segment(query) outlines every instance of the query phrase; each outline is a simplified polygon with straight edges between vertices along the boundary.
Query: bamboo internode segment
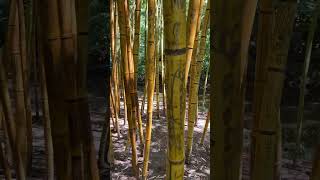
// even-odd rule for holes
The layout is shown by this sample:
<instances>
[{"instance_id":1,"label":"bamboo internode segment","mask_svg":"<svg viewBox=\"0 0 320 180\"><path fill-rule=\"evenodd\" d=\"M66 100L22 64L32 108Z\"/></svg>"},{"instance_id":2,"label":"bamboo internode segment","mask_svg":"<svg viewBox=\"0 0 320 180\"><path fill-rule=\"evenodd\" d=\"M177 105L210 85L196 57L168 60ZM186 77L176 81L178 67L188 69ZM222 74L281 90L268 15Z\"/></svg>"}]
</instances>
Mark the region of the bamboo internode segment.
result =
<instances>
[{"instance_id":1,"label":"bamboo internode segment","mask_svg":"<svg viewBox=\"0 0 320 180\"><path fill-rule=\"evenodd\" d=\"M243 141L244 99L245 82L246 58L249 42L257 1L253 0L216 0L212 2L212 10L214 17L212 17L212 24L215 28L213 34L215 43L211 43L210 47L212 51L213 61L211 65L213 72L211 82L211 91L212 91L210 111L211 115L211 125L213 133L210 139L213 149L211 157L215 166L211 167L211 172L214 179L223 179L236 180L241 179L241 162Z\"/></svg>"},{"instance_id":2,"label":"bamboo internode segment","mask_svg":"<svg viewBox=\"0 0 320 180\"><path fill-rule=\"evenodd\" d=\"M184 160L185 156L184 145L184 130L186 94L185 78L186 56L186 36L182 35L186 33L186 21L185 16L186 12L185 1L176 1L164 0L163 3L164 29L164 43L165 51L166 73L167 110L168 136L168 143L166 173L166 179L173 180L183 179L184 173Z\"/></svg>"},{"instance_id":3,"label":"bamboo internode segment","mask_svg":"<svg viewBox=\"0 0 320 180\"><path fill-rule=\"evenodd\" d=\"M272 26L265 30L260 29L259 33L263 33L264 30L270 31L266 33L273 36L272 40L263 38L258 43L258 47L262 48L265 43L268 43L268 48L261 49L261 53L265 53L265 57L270 57L262 59L259 55L257 58L260 64L265 64L261 72L261 76L264 76L266 81L263 85L262 83L263 89L256 89L255 91L260 90L259 95L260 106L256 110L254 125L255 130L258 130L254 137L255 137L253 147L254 152L252 162L253 163L252 170L252 179L257 180L278 179L280 178L280 174L278 166L279 150L280 130L279 126L280 122L279 114L283 83L284 79L284 74L280 73L286 66L288 50L289 50L290 38L293 28L294 18L295 20L296 8L297 2L288 0L289 1L281 1L274 4L267 1L261 1L261 7L266 7L267 9L274 8L274 12L268 16L266 18L264 22L269 22ZM262 165L261 162L265 162Z\"/></svg>"},{"instance_id":4,"label":"bamboo internode segment","mask_svg":"<svg viewBox=\"0 0 320 180\"><path fill-rule=\"evenodd\" d=\"M187 50L186 57L187 59L186 63L185 76L185 83L187 87L187 84L189 72L189 71L192 61L192 57L194 53L197 54L197 51L194 50L195 43L198 43L195 41L197 34L197 24L201 23L200 22L199 16L201 15L201 3L204 3L200 0L190 0L189 3L188 13L187 22L187 32L186 36L187 40Z\"/></svg>"}]
</instances>

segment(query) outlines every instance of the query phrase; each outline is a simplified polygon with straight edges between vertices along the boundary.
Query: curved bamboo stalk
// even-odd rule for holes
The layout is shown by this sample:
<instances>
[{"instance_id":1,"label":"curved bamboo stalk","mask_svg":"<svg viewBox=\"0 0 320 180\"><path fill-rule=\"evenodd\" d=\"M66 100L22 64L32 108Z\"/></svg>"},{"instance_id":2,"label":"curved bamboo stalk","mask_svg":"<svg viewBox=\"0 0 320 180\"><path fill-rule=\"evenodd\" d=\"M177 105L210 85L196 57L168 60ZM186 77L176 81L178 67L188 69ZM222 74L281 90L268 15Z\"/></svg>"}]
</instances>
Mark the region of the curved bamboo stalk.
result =
<instances>
[{"instance_id":1,"label":"curved bamboo stalk","mask_svg":"<svg viewBox=\"0 0 320 180\"><path fill-rule=\"evenodd\" d=\"M318 25L318 20L320 9L320 2L319 0L316 2L316 6L314 10L313 15L309 29L306 45L305 59L303 67L303 73L301 79L300 90L299 99L297 123L297 134L296 145L297 151L298 151L295 158L297 158L298 152L301 152L300 151L301 139L301 135L303 126L304 112L304 105L305 101L304 100L306 84L310 61L312 50L313 41L317 25Z\"/></svg>"},{"instance_id":2,"label":"curved bamboo stalk","mask_svg":"<svg viewBox=\"0 0 320 180\"><path fill-rule=\"evenodd\" d=\"M204 19L202 26L201 38L200 45L199 54L193 53L193 57L192 68L190 75L191 76L189 98L188 119L188 133L187 138L186 159L186 163L188 163L192 149L193 139L193 135L195 122L198 116L197 114L198 106L198 93L200 77L205 53L207 32L209 23L210 13L210 1L208 1ZM197 47L197 45L194 46ZM198 56L197 58L195 57Z\"/></svg>"}]
</instances>

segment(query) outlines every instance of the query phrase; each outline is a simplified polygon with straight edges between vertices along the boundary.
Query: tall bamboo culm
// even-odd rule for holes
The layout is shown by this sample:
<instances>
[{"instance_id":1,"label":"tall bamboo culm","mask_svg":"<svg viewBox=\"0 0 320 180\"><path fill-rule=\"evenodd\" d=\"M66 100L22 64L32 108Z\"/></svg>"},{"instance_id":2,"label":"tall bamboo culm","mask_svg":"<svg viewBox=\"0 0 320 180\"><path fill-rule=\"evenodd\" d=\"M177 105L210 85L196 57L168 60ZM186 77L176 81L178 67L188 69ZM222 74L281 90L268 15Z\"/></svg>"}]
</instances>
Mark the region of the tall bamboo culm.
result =
<instances>
[{"instance_id":1,"label":"tall bamboo culm","mask_svg":"<svg viewBox=\"0 0 320 180\"><path fill-rule=\"evenodd\" d=\"M147 65L147 70L146 74L148 74L147 79L148 77L147 96L147 121L146 128L145 147L144 151L143 172L143 180L147 179L148 166L150 153L151 135L152 131L153 107L153 102L155 86L156 66L156 58L155 54L156 48L155 36L156 16L156 1L154 0L148 0L148 32L147 59L146 61Z\"/></svg>"},{"instance_id":2,"label":"tall bamboo culm","mask_svg":"<svg viewBox=\"0 0 320 180\"><path fill-rule=\"evenodd\" d=\"M214 132L210 138L210 144L213 148L213 152L211 156L213 164L217 164L211 167L211 171L213 179L219 179L223 180L227 179L232 180L241 179L241 169L243 125L245 77L247 58L247 51L253 23L257 0L214 0L211 6L213 13L212 21L213 27L216 27L213 34L214 38L211 35L211 42L216 42L210 44L211 50L210 56L214 59L210 64L213 73L210 81L210 85L212 94L210 99L210 120L211 128ZM219 154L219 156L213 156L213 154ZM230 43L230 47L225 45Z\"/></svg>"},{"instance_id":3,"label":"tall bamboo culm","mask_svg":"<svg viewBox=\"0 0 320 180\"><path fill-rule=\"evenodd\" d=\"M136 97L134 75L134 67L133 56L131 48L130 34L129 17L128 0L120 0L117 2L119 19L120 35L120 41L121 51L123 70L124 81L125 93L127 109L127 113L129 129L129 135L131 144L132 152L132 164L133 172L136 178L139 178L139 170L137 164L137 160L136 135L136 114L135 109L136 111L135 103Z\"/></svg>"},{"instance_id":4,"label":"tall bamboo culm","mask_svg":"<svg viewBox=\"0 0 320 180\"><path fill-rule=\"evenodd\" d=\"M254 122L255 131L254 132L255 139L254 144L254 153L252 161L252 179L254 180L281 179L279 170L281 166L281 163L277 161L280 151L279 146L280 136L281 134L279 126L280 122L279 113L285 70L291 35L296 12L296 8L297 2L288 0L288 1L275 2L267 9L271 14L271 29L269 26L269 30L273 37L271 41L267 40L265 42L262 40L258 42L258 47L264 46L264 43L270 43L266 48L261 50L266 52L266 57L269 57L265 63L266 67L265 72L266 81L262 84L263 90L261 96L258 114L255 114L257 119ZM268 1L260 1L260 3L268 3ZM261 60L258 55L258 61Z\"/></svg>"},{"instance_id":5,"label":"tall bamboo culm","mask_svg":"<svg viewBox=\"0 0 320 180\"><path fill-rule=\"evenodd\" d=\"M187 164L189 162L189 158L192 150L193 138L194 126L198 116L197 114L198 110L198 93L200 77L205 53L207 32L209 23L210 13L210 1L208 1L208 2L202 26L201 37L199 48L199 52L197 54L198 45L196 44L194 46L194 50L195 50L192 54L192 58L190 75L191 79L190 84L189 98L188 119L188 130L187 141L186 156L186 160ZM198 23L198 27L200 23L200 17ZM195 43L198 43L197 40ZM197 36L196 39L198 39Z\"/></svg>"},{"instance_id":6,"label":"tall bamboo culm","mask_svg":"<svg viewBox=\"0 0 320 180\"><path fill-rule=\"evenodd\" d=\"M167 108L168 138L166 172L166 180L182 180L184 176L184 164L185 160L184 141L184 132L186 93L185 77L186 57L186 17L185 19L186 11L186 6L185 1L179 1L163 0L164 31L164 45L166 68L166 78Z\"/></svg>"}]
</instances>

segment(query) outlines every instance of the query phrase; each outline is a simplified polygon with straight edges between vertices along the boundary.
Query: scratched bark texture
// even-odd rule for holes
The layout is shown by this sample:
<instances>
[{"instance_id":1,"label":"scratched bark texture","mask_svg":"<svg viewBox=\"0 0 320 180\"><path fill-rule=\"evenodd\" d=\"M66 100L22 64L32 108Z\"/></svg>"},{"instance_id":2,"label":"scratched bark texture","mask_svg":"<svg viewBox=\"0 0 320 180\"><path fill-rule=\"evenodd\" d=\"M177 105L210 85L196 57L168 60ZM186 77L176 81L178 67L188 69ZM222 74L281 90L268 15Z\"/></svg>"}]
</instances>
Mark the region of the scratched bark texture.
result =
<instances>
[{"instance_id":1,"label":"scratched bark texture","mask_svg":"<svg viewBox=\"0 0 320 180\"><path fill-rule=\"evenodd\" d=\"M280 120L279 113L284 78L284 74L287 61L287 58L292 30L296 12L296 1L290 0L278 2L270 6L269 12L272 13L271 26L269 26L271 37L270 51L266 52L265 64L267 68L265 70L265 82L262 83L263 89L260 95L261 96L260 103L260 109L258 114L256 114L255 127L257 128L255 131L255 142L252 175L252 180L263 180L280 179L280 174L277 161L279 151L278 144L280 132L279 123ZM263 44L263 40L259 42ZM269 48L265 49L269 51Z\"/></svg>"},{"instance_id":2,"label":"scratched bark texture","mask_svg":"<svg viewBox=\"0 0 320 180\"><path fill-rule=\"evenodd\" d=\"M211 42L211 49L213 60L211 65L213 74L211 81L212 87L211 104L210 108L211 114L211 127L213 131L211 138L211 147L213 147L213 152L211 158L211 179L232 180L237 180L241 179L241 161L243 137L244 105L245 80L246 72L248 47L250 38L257 1L253 0L244 0L240 1L232 0L215 0L212 4L212 13L213 17L211 21L214 30Z\"/></svg>"},{"instance_id":3,"label":"scratched bark texture","mask_svg":"<svg viewBox=\"0 0 320 180\"><path fill-rule=\"evenodd\" d=\"M166 179L171 180L176 180L183 179L184 171L184 160L185 156L184 147L184 132L185 110L185 103L186 89L184 81L186 58L186 2L185 0L163 0L164 30L164 40L166 64L166 82L167 104L167 111L168 133L169 136L168 143L166 175Z\"/></svg>"}]
</instances>

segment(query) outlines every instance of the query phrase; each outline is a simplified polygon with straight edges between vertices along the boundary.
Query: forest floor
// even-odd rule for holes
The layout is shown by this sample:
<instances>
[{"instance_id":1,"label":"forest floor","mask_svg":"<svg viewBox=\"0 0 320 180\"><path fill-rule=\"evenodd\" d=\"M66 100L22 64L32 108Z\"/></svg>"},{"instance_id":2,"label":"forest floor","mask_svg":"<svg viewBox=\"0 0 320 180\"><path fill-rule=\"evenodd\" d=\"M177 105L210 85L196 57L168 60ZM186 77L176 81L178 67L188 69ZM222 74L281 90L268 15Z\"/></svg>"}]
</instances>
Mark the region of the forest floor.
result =
<instances>
[{"instance_id":1,"label":"forest floor","mask_svg":"<svg viewBox=\"0 0 320 180\"><path fill-rule=\"evenodd\" d=\"M210 125L206 134L203 146L199 145L205 123L206 115L207 110L199 108L198 119L198 123L195 127L194 138L190 164L185 166L185 170L184 179L191 180L203 180L210 179L210 144L209 140L210 129ZM158 118L156 104L154 101L153 126L152 131L151 150L149 164L149 172L148 179L158 180L165 179L165 170L167 142L167 125L161 99L162 95L160 93L160 118ZM116 132L112 132L112 137L114 153L114 164L111 170L111 178L117 180L128 180L133 179L131 160L131 147L126 147L127 141L128 123L124 124L124 117L123 102L120 103L122 108L119 120L119 126L121 134L119 139ZM312 165L310 161L306 160L299 160L293 165L293 161L283 158L282 163L281 174L282 180L308 180ZM250 158L249 154L250 146L250 130L246 129L244 131L244 140L242 168L243 180L249 180L250 168ZM142 172L143 158L141 154L138 154L138 164L140 169L140 173ZM146 123L146 117L145 114L142 118L144 126ZM139 91L139 102L141 103L142 94ZM187 121L185 121L185 135L187 132ZM138 153L140 152L139 145L138 147ZM245 118L248 120L249 116Z\"/></svg>"},{"instance_id":2,"label":"forest floor","mask_svg":"<svg viewBox=\"0 0 320 180\"><path fill-rule=\"evenodd\" d=\"M166 171L165 167L166 160L167 138L168 134L167 127L167 123L163 109L162 96L160 93L160 117L159 119L156 106L156 102L154 100L154 107L151 144L150 151L149 172L148 179L152 180L157 179L164 179ZM185 170L184 179L209 179L210 169L210 144L209 140L210 128L208 128L203 145L199 145L206 119L206 113L202 112L199 112L197 125L194 130L194 145L192 149L191 160L190 164L185 166ZM120 113L119 127L121 131L121 136L119 139L116 132L112 133L112 137L114 148L114 165L111 171L112 179L121 180L129 179L133 178L131 162L131 146L126 149L128 128L128 123L124 124L124 114L123 110L121 115ZM138 163L140 170L140 174L142 173L143 161L143 155L140 153L138 155ZM146 123L146 115L144 112L142 118L144 126ZM185 124L185 136L187 132L187 121ZM139 147L137 151L141 152ZM123 107L123 103L121 103L121 107ZM140 102L142 101L140 97Z\"/></svg>"},{"instance_id":3,"label":"forest floor","mask_svg":"<svg viewBox=\"0 0 320 180\"><path fill-rule=\"evenodd\" d=\"M206 110L199 108L198 120L198 124L195 128L193 150L191 156L191 164L185 166L185 179L192 180L202 180L209 179L210 173L210 150L209 141L210 127L205 137L204 145L200 147L199 142L202 134L206 116ZM165 173L165 165L167 141L167 126L166 121L162 107L162 100L160 100L160 118L157 117L156 105L154 108L154 112L152 138L150 158L149 169L149 179L164 179ZM111 178L117 180L128 180L132 179L131 156L131 149L130 147L126 150L128 123L124 124L124 117L123 102L121 102L121 112L119 122L121 133L121 137L117 138L117 133L113 132L112 135L114 154L114 164L111 170ZM35 120L33 123L33 152L32 169L28 179L33 180L42 180L45 176L45 157L43 133L43 125L41 120ZM92 129L96 150L98 155L99 143L104 121L105 121L105 98L101 95L94 93L89 94L90 112L92 124ZM307 180L311 171L311 162L307 160L300 160L294 165L292 161L285 157L282 162L282 168L281 170L282 180ZM244 134L243 168L243 180L249 180L250 168L249 158L250 130L245 129ZM140 171L141 173L143 157L139 154L139 163ZM142 116L143 124L146 124L146 116ZM140 102L141 103L142 92L139 92ZM188 128L185 125L185 130ZM3 174L1 169L0 174Z\"/></svg>"}]
</instances>

